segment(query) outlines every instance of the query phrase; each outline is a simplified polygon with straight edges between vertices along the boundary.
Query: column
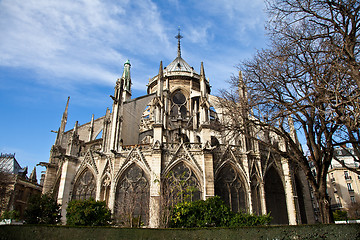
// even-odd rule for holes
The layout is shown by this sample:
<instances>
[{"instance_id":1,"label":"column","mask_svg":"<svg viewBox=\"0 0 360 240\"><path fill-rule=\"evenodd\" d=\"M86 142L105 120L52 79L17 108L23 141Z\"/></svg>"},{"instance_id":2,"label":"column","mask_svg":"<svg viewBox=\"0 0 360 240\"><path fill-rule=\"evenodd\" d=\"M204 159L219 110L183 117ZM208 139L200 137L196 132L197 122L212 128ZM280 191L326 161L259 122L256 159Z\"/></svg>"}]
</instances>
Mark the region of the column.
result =
<instances>
[{"instance_id":1,"label":"column","mask_svg":"<svg viewBox=\"0 0 360 240\"><path fill-rule=\"evenodd\" d=\"M73 187L71 183L74 179L75 173L75 168L76 168L75 164L73 160L65 159L65 160L62 167L62 171L59 188L57 203L61 205L61 216L62 214L61 220L63 224L66 224L66 209L68 205L68 203L71 199L70 193Z\"/></svg>"},{"instance_id":2,"label":"column","mask_svg":"<svg viewBox=\"0 0 360 240\"><path fill-rule=\"evenodd\" d=\"M297 219L296 210L295 206L293 189L291 175L288 160L284 158L282 158L281 162L284 175L284 180L285 184L284 188L286 197L287 211L288 213L289 225L297 225Z\"/></svg>"},{"instance_id":3,"label":"column","mask_svg":"<svg viewBox=\"0 0 360 240\"><path fill-rule=\"evenodd\" d=\"M154 228L156 228L160 226L160 222L161 200L161 160L162 152L160 148L153 150L152 159L152 171L150 183L150 194L149 221L149 227Z\"/></svg>"}]
</instances>

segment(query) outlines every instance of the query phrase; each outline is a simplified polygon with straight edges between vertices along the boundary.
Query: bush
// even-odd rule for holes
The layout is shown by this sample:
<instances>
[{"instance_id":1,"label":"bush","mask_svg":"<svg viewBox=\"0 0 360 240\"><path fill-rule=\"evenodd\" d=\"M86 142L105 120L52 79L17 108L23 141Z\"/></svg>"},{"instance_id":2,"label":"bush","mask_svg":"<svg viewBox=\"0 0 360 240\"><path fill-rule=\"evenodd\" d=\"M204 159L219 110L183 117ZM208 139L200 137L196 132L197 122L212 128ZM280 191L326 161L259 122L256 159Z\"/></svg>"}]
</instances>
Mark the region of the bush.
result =
<instances>
[{"instance_id":1,"label":"bush","mask_svg":"<svg viewBox=\"0 0 360 240\"><path fill-rule=\"evenodd\" d=\"M234 227L251 226L269 225L272 219L272 218L270 215L270 213L266 215L258 215L240 212L241 213L235 213L231 219L230 222L229 227Z\"/></svg>"},{"instance_id":2,"label":"bush","mask_svg":"<svg viewBox=\"0 0 360 240\"><path fill-rule=\"evenodd\" d=\"M25 222L29 224L55 224L60 222L61 218L60 210L60 206L56 201L51 194L45 194L43 195L34 195L30 197L28 206L26 210L25 211Z\"/></svg>"},{"instance_id":3,"label":"bush","mask_svg":"<svg viewBox=\"0 0 360 240\"><path fill-rule=\"evenodd\" d=\"M90 226L100 226L109 225L111 221L111 212L107 207L105 201L96 201L91 198L87 200L74 200L69 203L67 209L67 216L66 214L67 221L67 225Z\"/></svg>"},{"instance_id":4,"label":"bush","mask_svg":"<svg viewBox=\"0 0 360 240\"><path fill-rule=\"evenodd\" d=\"M10 210L12 211L5 211L2 213L1 220L6 219L19 220L19 216L20 216L18 211L14 210Z\"/></svg>"},{"instance_id":5,"label":"bush","mask_svg":"<svg viewBox=\"0 0 360 240\"><path fill-rule=\"evenodd\" d=\"M346 220L348 219L347 212L345 211L339 210L335 210L333 213L334 221L339 221Z\"/></svg>"},{"instance_id":6,"label":"bush","mask_svg":"<svg viewBox=\"0 0 360 240\"><path fill-rule=\"evenodd\" d=\"M270 215L258 216L252 214L244 213L233 213L226 204L222 201L220 197L216 196L211 198L210 198L205 201L201 200L192 202L187 202L179 203L175 205L172 211L170 218L170 227L183 227L187 228L198 227L228 227L249 226L266 225L270 223L271 219Z\"/></svg>"}]
</instances>

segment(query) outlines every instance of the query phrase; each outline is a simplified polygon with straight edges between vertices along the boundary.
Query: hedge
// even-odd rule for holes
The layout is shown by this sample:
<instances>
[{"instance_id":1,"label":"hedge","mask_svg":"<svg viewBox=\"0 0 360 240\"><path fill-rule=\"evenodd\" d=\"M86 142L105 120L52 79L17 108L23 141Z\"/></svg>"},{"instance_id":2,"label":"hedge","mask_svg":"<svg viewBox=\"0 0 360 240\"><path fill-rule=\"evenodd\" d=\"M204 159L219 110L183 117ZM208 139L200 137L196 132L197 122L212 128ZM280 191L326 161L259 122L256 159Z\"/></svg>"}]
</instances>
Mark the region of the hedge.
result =
<instances>
[{"instance_id":1,"label":"hedge","mask_svg":"<svg viewBox=\"0 0 360 240\"><path fill-rule=\"evenodd\" d=\"M0 226L0 240L21 239L41 240L45 239L49 240L66 239L105 239L109 240L116 239L171 239L222 239L226 240L239 239L274 239L332 239L337 240L342 239L360 239L360 224L334 225L317 225L281 226L246 227L238 228L214 228L192 229L148 229L144 228L140 229L118 228L112 227L80 227L58 226L30 225L6 225Z\"/></svg>"}]
</instances>

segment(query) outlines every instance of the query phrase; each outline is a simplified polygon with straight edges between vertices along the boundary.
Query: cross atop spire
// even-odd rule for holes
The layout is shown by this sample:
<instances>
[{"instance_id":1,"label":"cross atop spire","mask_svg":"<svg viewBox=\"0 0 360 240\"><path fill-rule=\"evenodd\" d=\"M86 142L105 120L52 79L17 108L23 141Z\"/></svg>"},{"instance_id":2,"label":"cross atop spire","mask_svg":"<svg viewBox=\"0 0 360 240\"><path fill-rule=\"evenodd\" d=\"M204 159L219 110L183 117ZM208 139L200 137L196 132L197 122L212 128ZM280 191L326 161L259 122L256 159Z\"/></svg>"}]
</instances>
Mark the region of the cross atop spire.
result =
<instances>
[{"instance_id":1,"label":"cross atop spire","mask_svg":"<svg viewBox=\"0 0 360 240\"><path fill-rule=\"evenodd\" d=\"M177 39L178 39L178 49L177 56L180 57L181 57L181 52L180 43L180 39L184 37L180 34L180 26L179 26L178 30L178 34L174 37Z\"/></svg>"}]
</instances>

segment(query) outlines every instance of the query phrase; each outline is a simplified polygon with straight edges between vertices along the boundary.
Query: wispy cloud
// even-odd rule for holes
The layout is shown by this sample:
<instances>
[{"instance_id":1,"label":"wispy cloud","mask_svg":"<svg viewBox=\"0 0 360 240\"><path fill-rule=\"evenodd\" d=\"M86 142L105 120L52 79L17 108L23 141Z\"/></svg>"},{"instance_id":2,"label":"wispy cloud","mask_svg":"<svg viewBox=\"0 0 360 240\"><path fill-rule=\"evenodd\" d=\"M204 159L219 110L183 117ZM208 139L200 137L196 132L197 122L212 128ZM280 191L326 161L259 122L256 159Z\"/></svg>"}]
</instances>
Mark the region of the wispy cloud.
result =
<instances>
[{"instance_id":1,"label":"wispy cloud","mask_svg":"<svg viewBox=\"0 0 360 240\"><path fill-rule=\"evenodd\" d=\"M119 75L119 69L129 53L139 52L139 48L144 56L157 53L162 48L169 47L159 12L155 4L148 0L130 1L124 1L120 3L113 1L75 1L67 0L61 1L29 0L25 1L17 0L5 0L0 2L0 53L0 66L6 66L27 68L33 70L43 78L46 78L49 84L57 84L59 77L63 83L66 79L72 82L80 81L101 82L107 83L112 82L115 77Z\"/></svg>"},{"instance_id":2,"label":"wispy cloud","mask_svg":"<svg viewBox=\"0 0 360 240\"><path fill-rule=\"evenodd\" d=\"M264 7L263 0L244 1L232 0L214 1L174 0L170 2L173 9L164 6L169 2L157 2L149 0L139 0L135 1L125 0L120 1L110 0L103 1L97 0L88 1L84 0L73 1L69 0L58 1L40 0L2 0L0 4L0 59L0 66L13 67L28 69L37 74L37 81L46 85L57 86L61 88L70 88L83 84L92 84L113 85L116 79L122 73L122 63L129 57L133 64L134 88L139 90L143 89L149 77L156 74L157 65L160 60L164 60L164 64L171 61L176 55L176 42L173 37L176 33L177 26L181 25L183 34L186 38L183 43L188 45L181 49L194 59L185 59L191 61L220 60L227 63L236 61L226 67L215 65L213 71L217 71L216 77L221 73L228 74L223 70L231 68L238 62L240 52L239 43L245 47L251 45L254 40L254 35L261 33L263 27L264 17L260 9Z\"/></svg>"}]
</instances>

